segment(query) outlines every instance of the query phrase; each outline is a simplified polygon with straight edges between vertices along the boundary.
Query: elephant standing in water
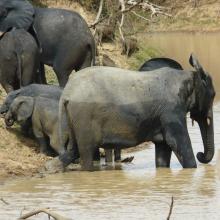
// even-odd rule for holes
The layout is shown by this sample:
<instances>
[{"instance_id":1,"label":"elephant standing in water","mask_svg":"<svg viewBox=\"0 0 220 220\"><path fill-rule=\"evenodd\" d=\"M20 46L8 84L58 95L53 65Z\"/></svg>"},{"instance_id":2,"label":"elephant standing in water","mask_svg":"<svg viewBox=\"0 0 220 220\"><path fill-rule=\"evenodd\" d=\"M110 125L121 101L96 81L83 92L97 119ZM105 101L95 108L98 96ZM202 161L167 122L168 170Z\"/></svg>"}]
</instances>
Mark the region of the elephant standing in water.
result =
<instances>
[{"instance_id":1,"label":"elephant standing in water","mask_svg":"<svg viewBox=\"0 0 220 220\"><path fill-rule=\"evenodd\" d=\"M203 163L207 163L212 160L214 153L214 143L213 114L212 109L215 92L210 75L202 67L193 54L190 58L190 64L196 69L193 71L186 71L169 68L162 68L152 71L147 74L140 74L139 72L110 67L95 67L87 68L75 74L72 74L64 90L60 100L59 113L61 142L64 147L66 141L62 139L63 116L67 118L72 140L75 144L71 154L78 150L81 158L82 170L93 170L93 165L92 158L95 150L100 146L107 147L129 147L137 145L145 141L151 141L155 143L156 159L156 167L169 167L172 151L174 152L183 168L193 168L197 167L186 123L186 115L189 111L192 119L197 121L200 127L204 146L204 153L200 152L197 155L198 160ZM60 160L66 167L74 158L67 153L61 156Z\"/></svg>"},{"instance_id":2,"label":"elephant standing in water","mask_svg":"<svg viewBox=\"0 0 220 220\"><path fill-rule=\"evenodd\" d=\"M23 28L29 31L36 39L41 51L40 57L40 61L45 64L52 66L57 76L60 86L64 87L72 70L76 71L95 64L95 42L91 32L88 27L87 23L85 21L78 13L62 9L44 8L33 8L27 1L21 0L3 0L0 4L0 31L6 32L12 28ZM40 71L44 72L43 67ZM33 21L32 27L29 27Z\"/></svg>"},{"instance_id":3,"label":"elephant standing in water","mask_svg":"<svg viewBox=\"0 0 220 220\"><path fill-rule=\"evenodd\" d=\"M165 67L169 67L175 69L183 70L182 66L176 61L172 59L168 58L153 58L151 59L146 61L139 69L139 71L143 72L143 70L146 75L148 73L145 71L150 71ZM105 149L106 162L111 162L112 160L113 155L112 154L112 149ZM121 159L121 151L119 148L115 148L117 149L114 149L114 160L116 161L120 161Z\"/></svg>"}]
</instances>

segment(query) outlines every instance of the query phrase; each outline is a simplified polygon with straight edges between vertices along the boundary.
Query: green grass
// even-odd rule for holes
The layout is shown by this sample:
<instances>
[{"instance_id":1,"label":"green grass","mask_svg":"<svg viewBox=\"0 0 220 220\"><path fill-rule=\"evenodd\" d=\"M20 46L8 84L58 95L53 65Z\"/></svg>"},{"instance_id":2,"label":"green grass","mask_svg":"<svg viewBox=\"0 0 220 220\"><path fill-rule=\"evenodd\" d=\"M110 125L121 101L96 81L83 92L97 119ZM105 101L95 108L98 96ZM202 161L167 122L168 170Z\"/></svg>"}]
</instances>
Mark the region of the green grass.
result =
<instances>
[{"instance_id":1,"label":"green grass","mask_svg":"<svg viewBox=\"0 0 220 220\"><path fill-rule=\"evenodd\" d=\"M139 46L139 51L133 54L131 58L128 59L128 63L131 69L135 70L139 69L140 66L147 60L152 58L157 57L161 55L161 51L160 50L149 46L144 46L146 47Z\"/></svg>"}]
</instances>

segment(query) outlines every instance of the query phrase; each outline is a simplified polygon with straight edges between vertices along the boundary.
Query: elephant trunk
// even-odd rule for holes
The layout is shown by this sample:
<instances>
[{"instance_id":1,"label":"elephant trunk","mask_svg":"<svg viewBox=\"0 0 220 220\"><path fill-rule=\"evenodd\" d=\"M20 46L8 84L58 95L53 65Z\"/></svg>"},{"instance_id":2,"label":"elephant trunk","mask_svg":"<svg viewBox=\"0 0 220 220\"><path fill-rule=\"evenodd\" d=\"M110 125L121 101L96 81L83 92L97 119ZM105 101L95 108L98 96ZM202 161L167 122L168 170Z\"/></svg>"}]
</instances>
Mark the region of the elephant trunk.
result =
<instances>
[{"instance_id":1,"label":"elephant trunk","mask_svg":"<svg viewBox=\"0 0 220 220\"><path fill-rule=\"evenodd\" d=\"M15 120L14 120L12 116L9 112L5 115L4 120L5 118L5 123L7 127L11 127L14 123Z\"/></svg>"},{"instance_id":2,"label":"elephant trunk","mask_svg":"<svg viewBox=\"0 0 220 220\"><path fill-rule=\"evenodd\" d=\"M204 118L198 121L202 137L204 148L204 153L200 152L197 153L197 159L202 163L209 163L212 159L214 155L215 150L214 143L214 134L213 115L213 111L212 107L211 107L208 113L208 114L207 118Z\"/></svg>"},{"instance_id":3,"label":"elephant trunk","mask_svg":"<svg viewBox=\"0 0 220 220\"><path fill-rule=\"evenodd\" d=\"M4 118L7 111L7 108L5 104L3 104L0 108L0 117Z\"/></svg>"}]
</instances>

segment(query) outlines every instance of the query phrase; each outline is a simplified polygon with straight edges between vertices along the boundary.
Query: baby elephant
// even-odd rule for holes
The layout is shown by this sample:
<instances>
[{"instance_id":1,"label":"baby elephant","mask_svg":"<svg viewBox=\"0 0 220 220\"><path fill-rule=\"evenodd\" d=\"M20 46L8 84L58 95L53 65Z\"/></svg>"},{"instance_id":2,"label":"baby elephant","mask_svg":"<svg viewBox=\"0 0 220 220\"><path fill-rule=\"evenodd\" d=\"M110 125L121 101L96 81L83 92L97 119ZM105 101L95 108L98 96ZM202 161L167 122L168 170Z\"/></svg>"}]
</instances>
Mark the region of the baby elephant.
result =
<instances>
[{"instance_id":1,"label":"baby elephant","mask_svg":"<svg viewBox=\"0 0 220 220\"><path fill-rule=\"evenodd\" d=\"M128 58L130 55L131 57L131 54L137 51L138 51L138 46L137 39L133 37L127 37L123 40L122 41L122 53L120 54L126 54Z\"/></svg>"},{"instance_id":2,"label":"baby elephant","mask_svg":"<svg viewBox=\"0 0 220 220\"><path fill-rule=\"evenodd\" d=\"M23 123L29 119L31 119L32 123L33 131L34 135L40 146L40 152L45 154L49 156L55 156L56 154L60 154L64 153L67 147L68 141L68 132L63 130L66 140L66 144L64 148L60 148L60 145L58 131L58 122L59 102L60 101L39 96L38 97L18 96L20 97L15 98L10 106L9 110L5 116L5 122L7 126L12 126L16 120L19 123ZM62 128L66 128L65 124Z\"/></svg>"}]
</instances>

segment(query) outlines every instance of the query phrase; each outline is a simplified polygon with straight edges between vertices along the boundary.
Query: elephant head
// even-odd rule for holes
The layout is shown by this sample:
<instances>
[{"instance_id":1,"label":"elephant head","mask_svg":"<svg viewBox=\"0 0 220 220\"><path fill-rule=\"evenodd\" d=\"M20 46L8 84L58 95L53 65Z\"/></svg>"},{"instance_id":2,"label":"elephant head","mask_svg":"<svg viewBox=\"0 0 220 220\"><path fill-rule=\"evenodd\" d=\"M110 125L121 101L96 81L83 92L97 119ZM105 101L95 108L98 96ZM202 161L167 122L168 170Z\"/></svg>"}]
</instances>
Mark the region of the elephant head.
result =
<instances>
[{"instance_id":1,"label":"elephant head","mask_svg":"<svg viewBox=\"0 0 220 220\"><path fill-rule=\"evenodd\" d=\"M202 163L209 163L212 159L214 155L214 137L213 114L213 103L215 95L215 92L211 77L203 68L199 62L192 53L189 60L190 64L195 68L194 77L194 99L193 104L190 110L190 115L191 119L197 121L199 125L202 137L204 148L204 153L201 152L197 153L197 159Z\"/></svg>"},{"instance_id":2,"label":"elephant head","mask_svg":"<svg viewBox=\"0 0 220 220\"><path fill-rule=\"evenodd\" d=\"M12 126L16 120L19 123L25 122L26 120L32 116L34 104L34 97L20 96L16 98L15 98L10 107L8 111L5 116L5 122L7 126Z\"/></svg>"},{"instance_id":3,"label":"elephant head","mask_svg":"<svg viewBox=\"0 0 220 220\"><path fill-rule=\"evenodd\" d=\"M4 117L8 110L9 110L10 106L15 98L20 95L21 89L19 89L17 90L11 91L7 96L4 102L1 106L0 109L0 116L3 117Z\"/></svg>"}]
</instances>

